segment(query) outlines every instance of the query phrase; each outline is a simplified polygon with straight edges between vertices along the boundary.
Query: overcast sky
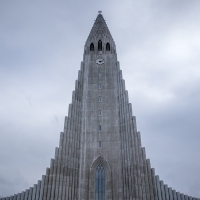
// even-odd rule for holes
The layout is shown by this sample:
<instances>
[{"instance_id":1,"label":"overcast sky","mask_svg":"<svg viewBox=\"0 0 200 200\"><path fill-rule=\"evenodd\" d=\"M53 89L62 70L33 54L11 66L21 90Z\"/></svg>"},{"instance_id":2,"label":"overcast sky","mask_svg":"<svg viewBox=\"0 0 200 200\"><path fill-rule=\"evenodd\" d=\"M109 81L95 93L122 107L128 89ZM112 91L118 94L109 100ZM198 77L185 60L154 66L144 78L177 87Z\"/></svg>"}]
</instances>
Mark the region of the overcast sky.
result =
<instances>
[{"instance_id":1,"label":"overcast sky","mask_svg":"<svg viewBox=\"0 0 200 200\"><path fill-rule=\"evenodd\" d=\"M133 113L136 117L138 130L141 131L142 143L146 149L147 157L151 159L151 165L162 180L172 188L189 195L200 197L200 46L200 0L98 0L44 1L0 0L0 196L12 195L20 192L32 186L45 174L45 170L50 164L50 159L54 157L54 151L59 142L59 135L64 125L64 118L68 113L68 106L71 101L72 93L75 87L75 83L83 56L83 47L99 10L101 10L116 44L118 57L126 84L126 88L129 92L129 100L133 108Z\"/></svg>"}]
</instances>

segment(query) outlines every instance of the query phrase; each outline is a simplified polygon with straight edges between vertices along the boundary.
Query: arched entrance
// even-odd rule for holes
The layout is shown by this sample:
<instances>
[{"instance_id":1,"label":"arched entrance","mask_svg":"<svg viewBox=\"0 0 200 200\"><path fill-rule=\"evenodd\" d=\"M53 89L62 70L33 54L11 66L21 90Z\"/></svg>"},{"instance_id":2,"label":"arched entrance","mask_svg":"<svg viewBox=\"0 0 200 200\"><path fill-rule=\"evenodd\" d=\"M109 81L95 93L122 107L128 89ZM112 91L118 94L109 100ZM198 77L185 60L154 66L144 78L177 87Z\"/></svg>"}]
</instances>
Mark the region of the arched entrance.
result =
<instances>
[{"instance_id":1,"label":"arched entrance","mask_svg":"<svg viewBox=\"0 0 200 200\"><path fill-rule=\"evenodd\" d=\"M95 184L95 200L105 200L105 170L103 166L101 165L103 164L99 164L96 169Z\"/></svg>"},{"instance_id":2,"label":"arched entrance","mask_svg":"<svg viewBox=\"0 0 200 200\"><path fill-rule=\"evenodd\" d=\"M89 199L92 200L111 200L112 198L112 183L111 170L109 165L107 161L101 156L99 156L93 163L90 169L89 186Z\"/></svg>"}]
</instances>

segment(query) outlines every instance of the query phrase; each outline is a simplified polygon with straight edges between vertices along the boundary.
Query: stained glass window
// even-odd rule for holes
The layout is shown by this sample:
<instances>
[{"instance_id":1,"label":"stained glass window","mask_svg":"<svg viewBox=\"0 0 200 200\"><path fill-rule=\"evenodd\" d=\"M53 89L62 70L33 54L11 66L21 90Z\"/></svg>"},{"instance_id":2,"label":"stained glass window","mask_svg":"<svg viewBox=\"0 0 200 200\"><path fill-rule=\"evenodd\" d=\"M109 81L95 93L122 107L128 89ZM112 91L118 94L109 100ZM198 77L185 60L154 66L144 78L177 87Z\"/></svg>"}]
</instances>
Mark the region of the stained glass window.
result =
<instances>
[{"instance_id":1,"label":"stained glass window","mask_svg":"<svg viewBox=\"0 0 200 200\"><path fill-rule=\"evenodd\" d=\"M96 196L95 200L105 200L105 171L102 165L103 164L101 164L97 166L96 171L96 175L95 180L96 178L95 183L96 181L95 186L95 196Z\"/></svg>"}]
</instances>

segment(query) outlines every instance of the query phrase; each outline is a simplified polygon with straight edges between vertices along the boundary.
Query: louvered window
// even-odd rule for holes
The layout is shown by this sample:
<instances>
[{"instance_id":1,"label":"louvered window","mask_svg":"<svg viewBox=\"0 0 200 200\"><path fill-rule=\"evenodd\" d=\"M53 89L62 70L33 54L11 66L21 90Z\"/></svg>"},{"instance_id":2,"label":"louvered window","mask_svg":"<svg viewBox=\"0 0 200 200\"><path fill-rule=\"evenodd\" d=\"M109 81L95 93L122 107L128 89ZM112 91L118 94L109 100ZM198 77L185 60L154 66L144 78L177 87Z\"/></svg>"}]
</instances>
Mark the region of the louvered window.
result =
<instances>
[{"instance_id":1,"label":"louvered window","mask_svg":"<svg viewBox=\"0 0 200 200\"><path fill-rule=\"evenodd\" d=\"M90 45L90 51L94 51L94 44L92 42Z\"/></svg>"},{"instance_id":2,"label":"louvered window","mask_svg":"<svg viewBox=\"0 0 200 200\"><path fill-rule=\"evenodd\" d=\"M106 45L106 51L110 51L110 44L108 42Z\"/></svg>"},{"instance_id":3,"label":"louvered window","mask_svg":"<svg viewBox=\"0 0 200 200\"><path fill-rule=\"evenodd\" d=\"M100 39L98 42L98 51L102 51L102 41Z\"/></svg>"}]
</instances>

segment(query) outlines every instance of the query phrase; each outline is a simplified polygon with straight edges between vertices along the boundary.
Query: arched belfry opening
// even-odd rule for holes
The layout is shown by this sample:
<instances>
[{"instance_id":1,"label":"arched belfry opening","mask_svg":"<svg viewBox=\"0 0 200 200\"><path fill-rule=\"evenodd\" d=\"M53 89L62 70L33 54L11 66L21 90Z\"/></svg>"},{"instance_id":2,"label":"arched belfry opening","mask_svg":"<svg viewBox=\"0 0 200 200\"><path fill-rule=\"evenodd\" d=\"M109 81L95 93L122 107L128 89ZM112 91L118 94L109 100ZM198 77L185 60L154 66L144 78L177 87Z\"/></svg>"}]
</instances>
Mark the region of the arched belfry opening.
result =
<instances>
[{"instance_id":1,"label":"arched belfry opening","mask_svg":"<svg viewBox=\"0 0 200 200\"><path fill-rule=\"evenodd\" d=\"M95 185L95 200L105 200L105 170L101 163L96 167Z\"/></svg>"},{"instance_id":2,"label":"arched belfry opening","mask_svg":"<svg viewBox=\"0 0 200 200\"><path fill-rule=\"evenodd\" d=\"M102 51L102 41L100 39L98 42L98 51Z\"/></svg>"},{"instance_id":3,"label":"arched belfry opening","mask_svg":"<svg viewBox=\"0 0 200 200\"><path fill-rule=\"evenodd\" d=\"M94 51L94 44L92 42L90 45L90 51Z\"/></svg>"},{"instance_id":4,"label":"arched belfry opening","mask_svg":"<svg viewBox=\"0 0 200 200\"><path fill-rule=\"evenodd\" d=\"M108 42L106 45L106 51L110 51L110 44Z\"/></svg>"}]
</instances>

